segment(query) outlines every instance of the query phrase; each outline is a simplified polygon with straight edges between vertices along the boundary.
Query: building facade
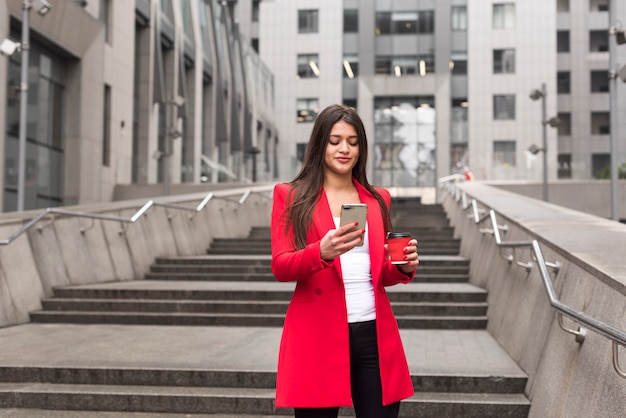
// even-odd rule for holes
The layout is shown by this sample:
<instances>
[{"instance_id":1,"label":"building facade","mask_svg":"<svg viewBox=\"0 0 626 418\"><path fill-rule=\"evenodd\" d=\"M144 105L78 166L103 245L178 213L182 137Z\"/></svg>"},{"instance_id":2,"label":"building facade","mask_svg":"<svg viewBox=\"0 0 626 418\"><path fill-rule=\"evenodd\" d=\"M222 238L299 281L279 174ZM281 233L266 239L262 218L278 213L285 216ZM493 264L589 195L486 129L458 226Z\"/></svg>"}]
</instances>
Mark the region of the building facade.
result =
<instances>
[{"instance_id":1,"label":"building facade","mask_svg":"<svg viewBox=\"0 0 626 418\"><path fill-rule=\"evenodd\" d=\"M540 180L544 174L542 152L546 152L547 177L551 180L559 178L590 179L605 165L610 154L607 123L610 105L608 86L609 59L608 44L615 39L609 35L609 0L568 1L522 0L265 0L260 2L239 2L242 9L259 7L258 40L255 44L276 78L276 122L280 127L279 178L292 179L298 171L316 113L331 103L343 103L357 108L367 127L370 145L372 182L384 186L435 186L436 178L460 172L467 166L478 180ZM626 132L622 117L618 131L619 161L626 161ZM625 2L614 1L612 21L626 21ZM624 83L614 82L620 108L626 113ZM615 50L617 61L626 64L626 46ZM568 31L568 49L564 49L564 31ZM566 78L572 81L564 88Z\"/></svg>"},{"instance_id":2,"label":"building facade","mask_svg":"<svg viewBox=\"0 0 626 418\"><path fill-rule=\"evenodd\" d=\"M25 140L26 144L25 179L23 189L24 209L111 201L116 184L163 184L166 195L170 184L233 181L239 182L270 181L275 178L277 127L273 120L274 80L270 71L261 61L233 18L233 4L214 0L102 0L96 1L50 0L51 10L43 16L37 13L35 1L9 0L0 4L0 38L20 43L23 37L24 3L34 5L29 11L28 93ZM20 94L22 53L0 57L0 126L5 132L0 141L0 182L3 186L2 211L15 210L19 188L17 177L19 161Z\"/></svg>"}]
</instances>

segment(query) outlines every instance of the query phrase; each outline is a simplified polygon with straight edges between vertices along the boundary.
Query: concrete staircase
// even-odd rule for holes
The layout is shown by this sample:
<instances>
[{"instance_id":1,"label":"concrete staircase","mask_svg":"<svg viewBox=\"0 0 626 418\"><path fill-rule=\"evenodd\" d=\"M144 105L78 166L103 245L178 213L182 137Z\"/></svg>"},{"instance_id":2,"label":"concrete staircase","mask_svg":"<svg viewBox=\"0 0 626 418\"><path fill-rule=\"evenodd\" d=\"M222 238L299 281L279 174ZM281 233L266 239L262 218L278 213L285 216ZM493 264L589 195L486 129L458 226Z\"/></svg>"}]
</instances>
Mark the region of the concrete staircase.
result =
<instances>
[{"instance_id":1,"label":"concrete staircase","mask_svg":"<svg viewBox=\"0 0 626 418\"><path fill-rule=\"evenodd\" d=\"M273 409L275 361L282 322L294 284L278 283L271 274L269 228L254 228L246 239L216 239L204 256L158 258L144 280L61 287L54 289L54 297L43 300L43 310L31 313L33 336L54 327L68 327L83 334L81 354L61 365L35 357L27 364L10 364L0 359L0 408L27 415L32 409L65 411L80 410L88 418L98 411L118 411L143 413L212 414L246 417L292 414L291 410ZM421 263L413 283L388 288L388 292L400 326L416 391L416 395L402 403L401 417L526 417L531 404L524 395L526 376L508 357L486 331L487 293L469 283L469 260L459 256L459 241L453 238L441 206L418 205L414 199L394 201L394 230L410 230L418 240ZM136 334L148 342L157 335L164 347L145 346L153 361L138 360L134 363L125 357L106 358L104 365L90 365L85 352L101 350L97 335L116 333L119 345ZM184 340L188 355L214 353L199 362L188 360L182 369L167 344L178 347ZM352 408L342 408L340 415L353 416ZM250 353L254 353L252 364L248 364ZM222 352L224 346L230 347L230 353Z\"/></svg>"}]
</instances>

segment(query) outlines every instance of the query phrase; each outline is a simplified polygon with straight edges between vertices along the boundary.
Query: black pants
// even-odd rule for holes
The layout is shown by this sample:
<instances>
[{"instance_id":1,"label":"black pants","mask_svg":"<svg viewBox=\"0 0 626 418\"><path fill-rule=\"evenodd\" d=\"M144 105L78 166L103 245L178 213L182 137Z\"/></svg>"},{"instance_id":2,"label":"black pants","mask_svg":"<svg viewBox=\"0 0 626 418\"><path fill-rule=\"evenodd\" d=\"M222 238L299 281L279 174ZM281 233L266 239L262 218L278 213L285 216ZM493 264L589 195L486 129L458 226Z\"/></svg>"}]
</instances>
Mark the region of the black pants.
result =
<instances>
[{"instance_id":1,"label":"black pants","mask_svg":"<svg viewBox=\"0 0 626 418\"><path fill-rule=\"evenodd\" d=\"M382 405L382 390L379 365L375 321L368 321L349 324L350 338L351 384L353 402L357 418L398 418L400 402L385 406ZM338 406L333 408L295 408L295 418L337 418L339 410Z\"/></svg>"}]
</instances>

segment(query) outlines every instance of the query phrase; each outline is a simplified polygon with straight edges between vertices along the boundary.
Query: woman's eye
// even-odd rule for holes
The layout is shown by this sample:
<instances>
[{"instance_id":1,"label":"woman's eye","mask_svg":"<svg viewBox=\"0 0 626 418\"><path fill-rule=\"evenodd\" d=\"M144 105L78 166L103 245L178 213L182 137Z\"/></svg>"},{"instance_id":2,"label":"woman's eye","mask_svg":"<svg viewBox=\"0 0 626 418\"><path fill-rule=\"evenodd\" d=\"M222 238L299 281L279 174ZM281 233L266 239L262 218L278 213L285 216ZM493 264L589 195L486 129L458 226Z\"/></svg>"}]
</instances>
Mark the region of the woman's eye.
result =
<instances>
[{"instance_id":1,"label":"woman's eye","mask_svg":"<svg viewBox=\"0 0 626 418\"><path fill-rule=\"evenodd\" d=\"M332 145L337 145L340 143L337 141L330 141L328 142Z\"/></svg>"}]
</instances>

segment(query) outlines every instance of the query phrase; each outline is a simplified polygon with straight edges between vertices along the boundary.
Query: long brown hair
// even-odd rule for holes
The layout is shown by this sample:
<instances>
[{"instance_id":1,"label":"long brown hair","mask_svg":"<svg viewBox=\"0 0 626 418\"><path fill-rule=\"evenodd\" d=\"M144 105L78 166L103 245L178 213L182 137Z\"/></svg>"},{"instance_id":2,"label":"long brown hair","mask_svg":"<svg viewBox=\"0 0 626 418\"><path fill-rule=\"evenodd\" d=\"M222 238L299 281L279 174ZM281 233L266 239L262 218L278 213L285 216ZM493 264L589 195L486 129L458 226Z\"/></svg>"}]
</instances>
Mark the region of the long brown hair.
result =
<instances>
[{"instance_id":1,"label":"long brown hair","mask_svg":"<svg viewBox=\"0 0 626 418\"><path fill-rule=\"evenodd\" d=\"M288 236L292 233L293 244L295 249L303 249L306 245L307 235L312 222L312 215L313 209L320 198L324 180L324 162L325 152L332 128L338 121L343 121L354 127L358 138L359 150L359 157L352 171L352 177L358 181L365 189L375 197L379 204L383 217L383 221L386 231L391 230L391 222L388 208L382 197L369 183L366 176L366 168L368 147L366 133L362 120L358 114L353 108L342 105L329 105L316 118L310 137L300 172L290 184L290 189L287 197L285 231Z\"/></svg>"}]
</instances>

